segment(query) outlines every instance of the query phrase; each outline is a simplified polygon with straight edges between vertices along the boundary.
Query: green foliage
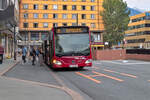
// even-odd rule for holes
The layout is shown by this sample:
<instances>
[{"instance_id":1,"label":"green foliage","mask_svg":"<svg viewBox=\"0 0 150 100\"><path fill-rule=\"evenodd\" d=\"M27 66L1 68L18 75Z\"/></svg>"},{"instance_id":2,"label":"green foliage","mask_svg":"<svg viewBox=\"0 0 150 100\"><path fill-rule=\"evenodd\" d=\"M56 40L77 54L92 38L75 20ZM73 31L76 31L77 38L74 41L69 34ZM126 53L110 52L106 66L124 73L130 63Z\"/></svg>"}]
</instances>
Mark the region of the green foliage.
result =
<instances>
[{"instance_id":1,"label":"green foliage","mask_svg":"<svg viewBox=\"0 0 150 100\"><path fill-rule=\"evenodd\" d=\"M101 15L103 18L105 30L104 37L104 41L105 41L109 42L110 46L114 45L121 41L124 37L124 31L127 29L128 25L130 19L129 18L130 11L128 10L127 5L123 0L104 0L103 5L104 10L101 14Z\"/></svg>"}]
</instances>

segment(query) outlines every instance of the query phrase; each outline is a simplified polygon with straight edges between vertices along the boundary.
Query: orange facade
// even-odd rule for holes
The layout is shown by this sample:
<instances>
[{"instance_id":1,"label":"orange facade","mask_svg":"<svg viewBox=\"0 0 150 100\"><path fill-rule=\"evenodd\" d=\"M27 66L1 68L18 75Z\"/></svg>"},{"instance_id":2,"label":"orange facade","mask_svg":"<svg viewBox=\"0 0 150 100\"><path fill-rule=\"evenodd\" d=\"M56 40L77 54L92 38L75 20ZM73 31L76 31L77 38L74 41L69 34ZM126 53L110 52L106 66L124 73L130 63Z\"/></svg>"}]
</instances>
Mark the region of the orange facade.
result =
<instances>
[{"instance_id":1,"label":"orange facade","mask_svg":"<svg viewBox=\"0 0 150 100\"><path fill-rule=\"evenodd\" d=\"M78 20L78 25L85 25L89 26L91 30L104 30L104 27L102 23L102 18L100 15L100 11L102 11L102 1L104 0L21 0L20 7L20 30L42 30L40 31L50 30L54 25L59 26L68 25L66 26L76 25L77 21ZM36 28L34 27L33 23L37 23L38 25L38 27ZM28 23L28 27L24 28L24 23ZM78 13L78 19L75 16L77 15ZM27 18L24 17L26 16Z\"/></svg>"}]
</instances>

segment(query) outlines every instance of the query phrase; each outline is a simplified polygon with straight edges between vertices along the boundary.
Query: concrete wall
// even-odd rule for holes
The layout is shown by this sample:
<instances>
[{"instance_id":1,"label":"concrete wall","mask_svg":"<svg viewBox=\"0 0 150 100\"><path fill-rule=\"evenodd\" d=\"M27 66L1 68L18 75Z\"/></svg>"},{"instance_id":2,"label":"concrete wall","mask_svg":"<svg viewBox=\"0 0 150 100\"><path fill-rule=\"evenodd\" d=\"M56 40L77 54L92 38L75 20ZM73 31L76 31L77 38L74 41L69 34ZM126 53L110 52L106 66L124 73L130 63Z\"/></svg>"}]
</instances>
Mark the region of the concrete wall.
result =
<instances>
[{"instance_id":1,"label":"concrete wall","mask_svg":"<svg viewBox=\"0 0 150 100\"><path fill-rule=\"evenodd\" d=\"M96 60L123 60L127 59L140 60L150 61L150 55L140 54L126 54L126 50L99 50L101 51L97 51L96 54Z\"/></svg>"}]
</instances>

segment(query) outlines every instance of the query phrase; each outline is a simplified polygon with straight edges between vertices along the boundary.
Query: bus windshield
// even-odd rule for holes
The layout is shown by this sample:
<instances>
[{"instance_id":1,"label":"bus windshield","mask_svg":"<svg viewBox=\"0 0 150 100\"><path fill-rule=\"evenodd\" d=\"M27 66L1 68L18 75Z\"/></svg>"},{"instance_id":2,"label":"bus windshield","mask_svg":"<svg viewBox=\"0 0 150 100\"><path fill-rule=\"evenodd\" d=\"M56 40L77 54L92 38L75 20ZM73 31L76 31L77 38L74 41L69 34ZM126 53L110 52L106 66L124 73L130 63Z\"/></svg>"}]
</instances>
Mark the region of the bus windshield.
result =
<instances>
[{"instance_id":1,"label":"bus windshield","mask_svg":"<svg viewBox=\"0 0 150 100\"><path fill-rule=\"evenodd\" d=\"M60 56L58 57L65 56L86 56L90 55L90 47L89 42L90 44L89 39L89 33L76 33L70 34L66 33L68 34L55 34L55 52L56 56Z\"/></svg>"}]
</instances>

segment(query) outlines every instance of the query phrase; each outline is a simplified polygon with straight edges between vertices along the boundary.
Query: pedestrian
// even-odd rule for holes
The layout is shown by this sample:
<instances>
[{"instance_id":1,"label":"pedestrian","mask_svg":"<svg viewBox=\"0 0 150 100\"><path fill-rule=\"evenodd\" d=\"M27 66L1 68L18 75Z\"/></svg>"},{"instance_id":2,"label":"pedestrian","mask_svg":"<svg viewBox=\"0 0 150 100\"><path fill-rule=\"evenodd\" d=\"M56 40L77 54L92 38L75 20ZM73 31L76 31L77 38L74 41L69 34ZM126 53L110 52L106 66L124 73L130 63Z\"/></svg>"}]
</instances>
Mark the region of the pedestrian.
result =
<instances>
[{"instance_id":1,"label":"pedestrian","mask_svg":"<svg viewBox=\"0 0 150 100\"><path fill-rule=\"evenodd\" d=\"M30 55L32 56L32 65L35 65L36 56L36 52L35 47L33 47Z\"/></svg>"},{"instance_id":2,"label":"pedestrian","mask_svg":"<svg viewBox=\"0 0 150 100\"><path fill-rule=\"evenodd\" d=\"M41 48L39 48L39 61L41 67L43 64L43 52Z\"/></svg>"},{"instance_id":3,"label":"pedestrian","mask_svg":"<svg viewBox=\"0 0 150 100\"><path fill-rule=\"evenodd\" d=\"M28 48L24 47L22 49L22 57L23 63L26 63L26 59L27 49Z\"/></svg>"},{"instance_id":4,"label":"pedestrian","mask_svg":"<svg viewBox=\"0 0 150 100\"><path fill-rule=\"evenodd\" d=\"M39 61L39 57L40 49L38 47L36 50L36 61L38 62Z\"/></svg>"}]
</instances>

